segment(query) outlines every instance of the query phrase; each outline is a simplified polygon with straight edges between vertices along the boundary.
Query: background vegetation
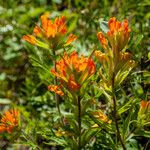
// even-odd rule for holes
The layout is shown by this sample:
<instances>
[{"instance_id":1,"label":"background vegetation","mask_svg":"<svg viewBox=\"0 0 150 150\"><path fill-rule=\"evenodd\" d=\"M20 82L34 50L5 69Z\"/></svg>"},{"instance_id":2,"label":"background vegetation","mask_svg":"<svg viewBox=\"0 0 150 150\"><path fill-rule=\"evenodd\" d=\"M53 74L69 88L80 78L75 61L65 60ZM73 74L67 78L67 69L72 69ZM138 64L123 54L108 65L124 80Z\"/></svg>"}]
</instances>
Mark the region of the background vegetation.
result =
<instances>
[{"instance_id":1,"label":"background vegetation","mask_svg":"<svg viewBox=\"0 0 150 150\"><path fill-rule=\"evenodd\" d=\"M26 127L26 133L30 136L32 143L25 141L20 145L12 144L13 137L4 134L0 134L0 149L27 149L30 147L34 147L37 143L45 149L49 149L52 147L47 145L48 137L48 129L52 127L47 122L54 122L53 118L58 119L54 117L56 112L55 105L52 94L47 89L47 87L52 80L49 71L52 65L48 57L48 52L40 50L21 40L23 35L31 33L35 25L39 20L40 15L47 11L49 11L53 17L54 16L61 14L65 15L68 21L69 27L69 31L75 33L78 37L79 40L75 43L75 48L80 52L86 54L94 48L101 49L100 44L96 44L100 46L95 48L95 43L99 43L95 34L102 29L100 27L103 20L107 21L110 17L115 16L120 20L127 18L129 22L132 32L129 52L130 51L134 56L134 60L136 60L137 64L134 71L127 80L130 82L124 82L122 90L126 90L127 94L131 94L138 99L142 99L146 100L150 99L150 71L149 73L150 65L150 35L149 31L150 21L150 14L149 10L150 4L149 0L92 0L94 1L86 0L22 0L2 0L0 3L0 110L2 112L11 106L18 106L22 113L22 119L27 121L22 125ZM139 137L131 142L130 148L134 147L133 150L140 149L141 146L145 146L148 142L148 138L141 138ZM100 149L101 147L100 143L102 142L100 137L98 141L94 144L93 149ZM104 96L100 95L99 98L100 101ZM20 137L17 142L20 143L22 137ZM123 99L130 95L124 95Z\"/></svg>"}]
</instances>

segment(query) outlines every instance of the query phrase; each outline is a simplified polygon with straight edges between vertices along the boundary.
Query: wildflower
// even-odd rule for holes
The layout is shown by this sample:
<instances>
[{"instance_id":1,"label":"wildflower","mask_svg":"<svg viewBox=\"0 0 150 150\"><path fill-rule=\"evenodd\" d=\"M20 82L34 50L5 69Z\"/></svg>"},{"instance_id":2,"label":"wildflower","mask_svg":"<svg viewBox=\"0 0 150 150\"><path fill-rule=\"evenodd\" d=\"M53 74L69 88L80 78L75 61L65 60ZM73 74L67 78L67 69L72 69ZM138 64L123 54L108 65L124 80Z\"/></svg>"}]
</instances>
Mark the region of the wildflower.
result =
<instances>
[{"instance_id":1,"label":"wildflower","mask_svg":"<svg viewBox=\"0 0 150 150\"><path fill-rule=\"evenodd\" d=\"M59 86L51 85L49 85L48 88L48 90L54 92L59 95L61 96L65 95L64 94L60 88Z\"/></svg>"},{"instance_id":2,"label":"wildflower","mask_svg":"<svg viewBox=\"0 0 150 150\"><path fill-rule=\"evenodd\" d=\"M108 29L107 36L109 41L112 48L115 53L120 53L118 52L122 50L123 49L124 49L128 42L130 38L130 33L131 31L128 25L128 20L124 20L123 22L119 22L114 16L112 19L111 17L108 23L109 31ZM103 48L107 49L109 48L108 46L108 42L106 38L105 37L102 32L98 32L97 35L98 38L103 47Z\"/></svg>"},{"instance_id":3,"label":"wildflower","mask_svg":"<svg viewBox=\"0 0 150 150\"><path fill-rule=\"evenodd\" d=\"M120 22L114 17L108 21L108 32L106 33L106 37L104 36L102 32L98 32L97 35L98 39L100 42L104 50L104 52L99 51L95 51L95 55L98 59L102 66L102 69L100 69L100 75L103 81L102 83L101 81L101 87L103 83L104 90L106 86L108 87L107 90L110 86L110 83L113 75L114 77L115 75L115 86L116 86L120 85L123 80L124 80L131 70L135 65L135 61L131 59L132 55L130 53L126 52L125 52L127 45L128 42L130 38L130 33L131 31L128 24L128 20L123 20L125 21ZM105 75L101 72L105 71Z\"/></svg>"},{"instance_id":4,"label":"wildflower","mask_svg":"<svg viewBox=\"0 0 150 150\"><path fill-rule=\"evenodd\" d=\"M32 44L42 47L43 47L44 43L42 41L37 38L39 38L47 42L44 44L47 44L53 48L55 47L56 48L58 44L59 44L67 46L72 42L76 40L77 37L75 35L71 34L69 36L68 40L65 42L61 43L62 41L63 40L58 40L67 33L67 31L66 20L64 16L58 17L55 18L54 21L53 21L48 18L49 16L49 14L48 13L44 14L40 17L41 19L41 27L37 25L35 26L33 31L33 35L27 35L23 36L23 39L27 41ZM49 39L52 42L48 43ZM43 48L47 48L46 46ZM42 46L41 43L41 41L42 42ZM39 42L40 44L37 43Z\"/></svg>"},{"instance_id":5,"label":"wildflower","mask_svg":"<svg viewBox=\"0 0 150 150\"><path fill-rule=\"evenodd\" d=\"M4 115L2 117L0 123L0 132L6 132L4 131L11 133L15 127L17 127L19 123L19 112L17 110L13 109L13 110L6 111Z\"/></svg>"},{"instance_id":6,"label":"wildflower","mask_svg":"<svg viewBox=\"0 0 150 150\"><path fill-rule=\"evenodd\" d=\"M130 31L131 31L128 26L128 20L124 20L123 22L116 21L118 20L114 17L112 19L111 17L108 23L109 29L108 33L107 31L108 38L109 40L111 45L113 48L114 49L118 49L118 51L121 51L127 44L129 40L130 36Z\"/></svg>"},{"instance_id":7,"label":"wildflower","mask_svg":"<svg viewBox=\"0 0 150 150\"><path fill-rule=\"evenodd\" d=\"M56 71L55 69L51 69L51 73L60 79L61 82L63 86L64 86L71 91L74 90L79 90L84 82L91 76L94 74L95 70L95 65L92 59L90 58L86 58L82 55L80 58L77 53L75 51L71 53L70 56L66 53L64 53L64 56L57 62L56 63Z\"/></svg>"}]
</instances>

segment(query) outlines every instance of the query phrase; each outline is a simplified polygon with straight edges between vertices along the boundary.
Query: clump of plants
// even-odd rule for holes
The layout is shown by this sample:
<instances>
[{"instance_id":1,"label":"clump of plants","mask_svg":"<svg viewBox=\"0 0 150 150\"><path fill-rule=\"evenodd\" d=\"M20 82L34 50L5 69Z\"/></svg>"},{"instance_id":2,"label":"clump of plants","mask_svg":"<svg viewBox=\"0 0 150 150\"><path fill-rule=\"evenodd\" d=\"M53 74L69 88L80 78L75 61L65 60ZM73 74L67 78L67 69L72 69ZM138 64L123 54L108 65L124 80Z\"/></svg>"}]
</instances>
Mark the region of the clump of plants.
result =
<instances>
[{"instance_id":1,"label":"clump of plants","mask_svg":"<svg viewBox=\"0 0 150 150\"><path fill-rule=\"evenodd\" d=\"M134 60L134 54L128 53L131 30L127 19L121 22L114 17L110 18L106 24L105 29L97 33L98 42L93 44L96 45L94 49L88 51L88 55L83 55L82 50L74 51L74 43L77 39L77 36L68 32L67 22L65 16L59 16L52 20L48 12L41 16L41 25L36 24L32 35L28 34L22 38L34 46L41 48L41 51L48 50L48 56L51 66L49 66L50 82L48 82L48 89L53 95L53 99L55 102L58 113L51 115L53 122L47 121L45 132L37 131L37 135L45 139L41 145L33 141L26 132L26 127L21 122L25 120L20 117L18 109L11 110L5 113L1 119L0 128L0 132L8 132L8 134L21 134L21 137L27 140L30 146L35 149L42 149L42 144L54 146L60 146L60 149L73 150L92 149L98 141L100 149L109 149L116 150L121 149L126 150L130 148L130 144L135 137L139 136L150 137L150 133L148 130L150 123L150 101L143 100L139 101L139 99L133 95L124 98L125 93L122 92L122 85L126 80L132 69L136 67L136 63ZM99 41L101 45L101 49L97 49ZM43 74L46 73L43 68Z\"/></svg>"}]
</instances>

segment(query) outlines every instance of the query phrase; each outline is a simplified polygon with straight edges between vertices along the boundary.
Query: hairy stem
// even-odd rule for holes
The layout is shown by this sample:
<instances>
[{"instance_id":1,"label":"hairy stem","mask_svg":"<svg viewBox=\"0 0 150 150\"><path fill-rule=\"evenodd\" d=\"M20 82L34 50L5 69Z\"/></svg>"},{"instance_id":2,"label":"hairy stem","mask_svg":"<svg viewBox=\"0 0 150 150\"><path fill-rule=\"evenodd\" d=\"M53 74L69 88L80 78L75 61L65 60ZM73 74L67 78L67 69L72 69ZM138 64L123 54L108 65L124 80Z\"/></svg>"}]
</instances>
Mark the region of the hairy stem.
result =
<instances>
[{"instance_id":1,"label":"hairy stem","mask_svg":"<svg viewBox=\"0 0 150 150\"><path fill-rule=\"evenodd\" d=\"M117 118L117 105L115 95L115 85L114 87L115 76L113 72L112 81L112 93L113 107L113 114L116 128L117 132L117 136L122 146L123 150L127 150L125 146L125 144L121 136L120 129L119 131L119 126Z\"/></svg>"}]
</instances>

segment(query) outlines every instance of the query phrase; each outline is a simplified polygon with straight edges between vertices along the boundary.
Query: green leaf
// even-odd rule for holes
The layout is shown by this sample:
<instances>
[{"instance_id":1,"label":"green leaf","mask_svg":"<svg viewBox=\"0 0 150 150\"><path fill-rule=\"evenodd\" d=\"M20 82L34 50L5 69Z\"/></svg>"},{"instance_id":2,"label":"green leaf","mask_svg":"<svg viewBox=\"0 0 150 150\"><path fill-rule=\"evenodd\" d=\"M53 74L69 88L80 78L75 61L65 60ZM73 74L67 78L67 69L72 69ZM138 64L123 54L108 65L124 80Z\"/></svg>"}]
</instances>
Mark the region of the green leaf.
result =
<instances>
[{"instance_id":1,"label":"green leaf","mask_svg":"<svg viewBox=\"0 0 150 150\"><path fill-rule=\"evenodd\" d=\"M99 22L101 30L105 33L107 33L109 29L108 26L108 22L101 20Z\"/></svg>"},{"instance_id":2,"label":"green leaf","mask_svg":"<svg viewBox=\"0 0 150 150\"><path fill-rule=\"evenodd\" d=\"M6 98L0 98L0 104L10 104L11 102L11 100Z\"/></svg>"},{"instance_id":3,"label":"green leaf","mask_svg":"<svg viewBox=\"0 0 150 150\"><path fill-rule=\"evenodd\" d=\"M69 22L71 22L68 29L68 33L72 32L76 27L78 20L78 16L79 15L75 14L72 19L73 20Z\"/></svg>"},{"instance_id":4,"label":"green leaf","mask_svg":"<svg viewBox=\"0 0 150 150\"><path fill-rule=\"evenodd\" d=\"M138 95L142 95L144 92L142 86L139 84L137 82L135 86L136 92Z\"/></svg>"},{"instance_id":5,"label":"green leaf","mask_svg":"<svg viewBox=\"0 0 150 150\"><path fill-rule=\"evenodd\" d=\"M126 142L126 146L127 150L139 150L138 142L134 139L130 139L130 142L129 140L127 144ZM118 150L122 150L122 146L120 145Z\"/></svg>"},{"instance_id":6,"label":"green leaf","mask_svg":"<svg viewBox=\"0 0 150 150\"><path fill-rule=\"evenodd\" d=\"M83 132L83 133L81 137L81 143L82 147L85 147L86 144L89 143L89 142L93 136L94 137L101 129L99 128L91 128Z\"/></svg>"},{"instance_id":7,"label":"green leaf","mask_svg":"<svg viewBox=\"0 0 150 150\"><path fill-rule=\"evenodd\" d=\"M147 131L143 129L139 130L138 129L135 133L135 136L143 136L149 138L150 138L150 131Z\"/></svg>"},{"instance_id":8,"label":"green leaf","mask_svg":"<svg viewBox=\"0 0 150 150\"><path fill-rule=\"evenodd\" d=\"M137 99L129 99L128 102L127 102L122 106L121 107L120 109L119 107L118 114L120 115L125 112L132 107L136 105L135 104L137 101Z\"/></svg>"},{"instance_id":9,"label":"green leaf","mask_svg":"<svg viewBox=\"0 0 150 150\"><path fill-rule=\"evenodd\" d=\"M136 37L136 41L134 42L134 46L137 47L140 43L144 36L141 34Z\"/></svg>"},{"instance_id":10,"label":"green leaf","mask_svg":"<svg viewBox=\"0 0 150 150\"><path fill-rule=\"evenodd\" d=\"M150 61L150 51L148 54L148 58Z\"/></svg>"},{"instance_id":11,"label":"green leaf","mask_svg":"<svg viewBox=\"0 0 150 150\"><path fill-rule=\"evenodd\" d=\"M32 56L30 56L31 61L32 59L32 64L36 67L40 67L41 68L47 72L49 73L49 67L48 69L45 65L44 67L44 63L43 65L36 57Z\"/></svg>"},{"instance_id":12,"label":"green leaf","mask_svg":"<svg viewBox=\"0 0 150 150\"><path fill-rule=\"evenodd\" d=\"M132 114L133 113L129 113L127 117L123 123L123 130L122 128L123 132L124 139L126 139L127 135L128 135L130 123ZM132 112L132 108L131 111Z\"/></svg>"},{"instance_id":13,"label":"green leaf","mask_svg":"<svg viewBox=\"0 0 150 150\"><path fill-rule=\"evenodd\" d=\"M51 137L48 139L54 141L52 142L46 143L45 141L45 144L50 145L56 146L57 145L63 146L67 145L67 141L64 139L56 137Z\"/></svg>"}]
</instances>

